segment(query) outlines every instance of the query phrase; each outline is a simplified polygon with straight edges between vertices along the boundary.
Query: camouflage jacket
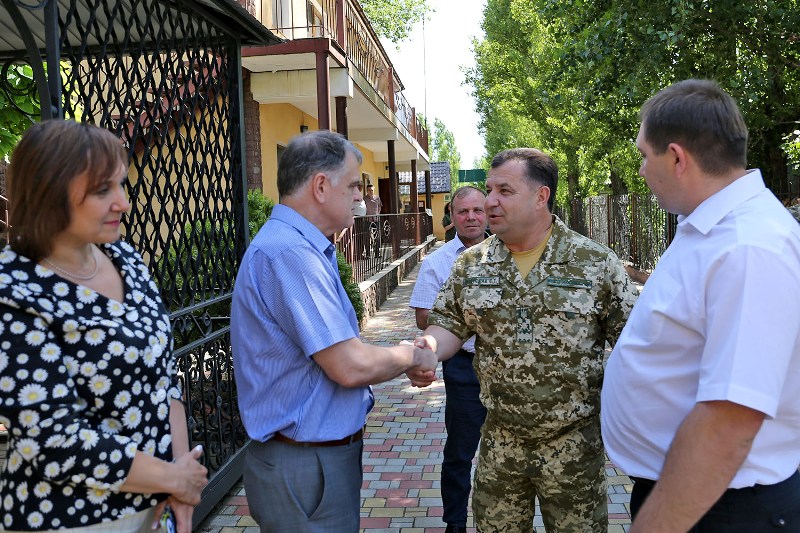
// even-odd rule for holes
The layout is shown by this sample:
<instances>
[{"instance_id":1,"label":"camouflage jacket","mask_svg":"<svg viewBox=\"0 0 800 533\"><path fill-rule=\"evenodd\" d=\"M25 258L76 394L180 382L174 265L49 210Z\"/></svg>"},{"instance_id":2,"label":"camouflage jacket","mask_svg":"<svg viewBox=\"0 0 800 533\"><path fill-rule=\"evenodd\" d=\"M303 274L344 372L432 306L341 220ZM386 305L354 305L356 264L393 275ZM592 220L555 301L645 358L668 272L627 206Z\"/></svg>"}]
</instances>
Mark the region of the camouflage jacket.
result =
<instances>
[{"instance_id":1,"label":"camouflage jacket","mask_svg":"<svg viewBox=\"0 0 800 533\"><path fill-rule=\"evenodd\" d=\"M619 336L638 294L617 256L609 249L567 228L558 218L554 217L553 232L540 259L524 281L510 252L496 235L462 253L437 298L428 322L442 327L463 339L476 335L475 369L481 383L481 399L488 410L487 423L507 427L534 440L546 440L582 425L599 413L606 341L613 345Z\"/></svg>"}]
</instances>

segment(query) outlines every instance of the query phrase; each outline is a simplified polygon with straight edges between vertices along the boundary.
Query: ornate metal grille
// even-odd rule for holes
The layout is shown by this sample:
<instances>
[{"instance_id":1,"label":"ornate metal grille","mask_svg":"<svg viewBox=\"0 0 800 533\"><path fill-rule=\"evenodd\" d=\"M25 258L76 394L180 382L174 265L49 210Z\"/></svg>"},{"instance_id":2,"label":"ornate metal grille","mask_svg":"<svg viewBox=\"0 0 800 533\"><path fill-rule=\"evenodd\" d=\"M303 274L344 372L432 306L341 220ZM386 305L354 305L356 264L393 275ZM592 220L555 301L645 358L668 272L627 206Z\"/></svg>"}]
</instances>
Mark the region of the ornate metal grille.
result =
<instances>
[{"instance_id":1,"label":"ornate metal grille","mask_svg":"<svg viewBox=\"0 0 800 533\"><path fill-rule=\"evenodd\" d=\"M615 196L596 196L584 199L577 199L572 202L568 211L556 209L556 213L573 229L611 248L621 259L642 270L652 270L673 238L676 219L659 207L656 198L651 194L631 194Z\"/></svg>"},{"instance_id":2,"label":"ornate metal grille","mask_svg":"<svg viewBox=\"0 0 800 533\"><path fill-rule=\"evenodd\" d=\"M353 268L353 277L356 284L364 281L378 272L392 262L398 259L426 240L433 232L432 218L424 213L407 214L373 215L355 217L354 225L343 232L337 239L337 250L342 253Z\"/></svg>"},{"instance_id":3,"label":"ornate metal grille","mask_svg":"<svg viewBox=\"0 0 800 533\"><path fill-rule=\"evenodd\" d=\"M203 518L239 475L237 459L246 441L238 410L230 347L230 303L236 271L247 241L241 119L240 66L241 12L217 0L44 0L0 0L0 62L0 95L9 98L17 116L26 115L32 120L63 117L97 124L118 134L130 151L129 187L132 209L123 222L125 238L137 248L149 264L171 314L175 337L175 351L185 396L192 445L204 444L205 462L212 474L210 487L194 518ZM25 107L23 95L42 103L41 116L36 105Z\"/></svg>"}]
</instances>

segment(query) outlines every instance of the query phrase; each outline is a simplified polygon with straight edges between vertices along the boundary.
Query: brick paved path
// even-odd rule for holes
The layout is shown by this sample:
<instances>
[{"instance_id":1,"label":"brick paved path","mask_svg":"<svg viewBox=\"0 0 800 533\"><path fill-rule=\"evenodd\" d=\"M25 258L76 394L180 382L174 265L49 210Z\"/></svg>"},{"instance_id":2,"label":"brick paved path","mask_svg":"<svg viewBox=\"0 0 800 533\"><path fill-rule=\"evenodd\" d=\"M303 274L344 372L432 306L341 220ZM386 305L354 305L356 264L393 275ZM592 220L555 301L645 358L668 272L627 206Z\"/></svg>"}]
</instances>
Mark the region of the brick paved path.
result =
<instances>
[{"instance_id":1,"label":"brick paved path","mask_svg":"<svg viewBox=\"0 0 800 533\"><path fill-rule=\"evenodd\" d=\"M361 528L363 533L414 533L419 532L438 533L444 531L439 484L443 445L446 436L444 426L444 387L441 381L424 390L411 387L406 379L399 378L373 388L376 404L368 419L364 445L364 482L362 488ZM418 267L398 287L362 331L362 338L367 342L383 345L393 345L402 340L412 340L418 334L413 314L408 303ZM240 481L221 506L195 531L207 533L258 533L258 528L249 513L243 487ZM629 479L609 462L606 469L609 488L610 533L624 533L630 524L628 505L631 487ZM538 511L533 525L535 533L545 533ZM468 531L474 532L470 509Z\"/></svg>"}]
</instances>

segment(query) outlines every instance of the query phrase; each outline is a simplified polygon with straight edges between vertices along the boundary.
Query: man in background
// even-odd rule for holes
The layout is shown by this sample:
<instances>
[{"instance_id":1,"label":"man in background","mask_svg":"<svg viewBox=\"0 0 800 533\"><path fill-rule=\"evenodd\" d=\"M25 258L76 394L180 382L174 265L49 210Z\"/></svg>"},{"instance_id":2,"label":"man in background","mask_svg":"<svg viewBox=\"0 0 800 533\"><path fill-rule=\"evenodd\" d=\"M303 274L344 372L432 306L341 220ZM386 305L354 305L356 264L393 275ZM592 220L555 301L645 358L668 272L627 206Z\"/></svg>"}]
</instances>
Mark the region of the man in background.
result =
<instances>
[{"instance_id":1,"label":"man in background","mask_svg":"<svg viewBox=\"0 0 800 533\"><path fill-rule=\"evenodd\" d=\"M364 199L366 206L366 216L372 216L369 225L369 236L368 255L375 257L380 257L381 239L380 220L378 216L381 212L382 208L382 202L379 196L375 195L373 185L369 182L366 187L366 195Z\"/></svg>"},{"instance_id":2,"label":"man in background","mask_svg":"<svg viewBox=\"0 0 800 533\"><path fill-rule=\"evenodd\" d=\"M443 363L443 377L446 391L445 422L447 437L444 449L441 476L441 493L443 505L443 520L447 525L446 533L458 533L466 531L472 464L480 439L480 433L487 411L480 401L480 386L473 367L474 341L473 336L459 349L453 357ZM415 309L416 324L422 330L427 329L429 313L440 289L450 274L453 265L460 253L484 240L487 223L484 209L485 193L479 189L466 185L455 192L451 204L452 216L456 231L456 237L425 258L421 265L410 301L410 307Z\"/></svg>"},{"instance_id":3,"label":"man in background","mask_svg":"<svg viewBox=\"0 0 800 533\"><path fill-rule=\"evenodd\" d=\"M435 370L437 361L406 346L382 347L361 343L355 311L340 281L335 247L328 237L353 224L353 209L361 198L360 151L341 135L323 130L295 136L282 154L278 169L279 203L245 252L235 285L231 313L231 337L239 406L246 432L252 440L245 460L244 481L250 509L263 532L358 531L360 520L361 463L363 427L374 402L369 384L382 382L414 368Z\"/></svg>"},{"instance_id":4,"label":"man in background","mask_svg":"<svg viewBox=\"0 0 800 533\"><path fill-rule=\"evenodd\" d=\"M375 195L373 185L369 182L366 187L366 195L364 200L366 204L366 215L380 215L382 208L382 202L379 196Z\"/></svg>"},{"instance_id":5,"label":"man in background","mask_svg":"<svg viewBox=\"0 0 800 533\"><path fill-rule=\"evenodd\" d=\"M735 101L713 81L687 80L663 89L643 105L637 145L642 157L640 172L664 209L679 216L676 235L650 277L609 360L602 395L603 438L611 460L633 479L631 533L693 532L714 533L759 533L778 530L800 531L800 316L800 227L765 185L759 170L746 170L748 131Z\"/></svg>"}]
</instances>

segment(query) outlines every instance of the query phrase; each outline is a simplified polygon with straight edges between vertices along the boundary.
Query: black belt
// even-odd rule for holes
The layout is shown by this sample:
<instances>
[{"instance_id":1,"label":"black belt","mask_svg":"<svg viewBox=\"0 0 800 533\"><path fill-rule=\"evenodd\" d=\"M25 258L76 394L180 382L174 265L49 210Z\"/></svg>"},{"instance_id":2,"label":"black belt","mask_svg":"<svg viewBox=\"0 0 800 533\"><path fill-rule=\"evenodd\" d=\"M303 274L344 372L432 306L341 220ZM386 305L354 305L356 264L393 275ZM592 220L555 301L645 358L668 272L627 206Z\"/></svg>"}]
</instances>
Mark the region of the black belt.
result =
<instances>
[{"instance_id":1,"label":"black belt","mask_svg":"<svg viewBox=\"0 0 800 533\"><path fill-rule=\"evenodd\" d=\"M275 433L271 440L275 440L284 443L296 446L309 447L330 447L348 445L362 440L363 436L363 430L359 429L356 433L344 438L336 440L313 442L308 442L296 441L286 436L279 433Z\"/></svg>"},{"instance_id":2,"label":"black belt","mask_svg":"<svg viewBox=\"0 0 800 533\"><path fill-rule=\"evenodd\" d=\"M757 484L753 486L738 488L728 488L722 495L720 499L726 498L730 502L734 502L738 499L747 498L757 493L768 493L773 492L777 494L782 494L786 493L788 487L799 483L800 472L795 471L793 475L786 479L775 484L767 485L763 485ZM657 484L655 480L630 476L630 478L635 484L639 484L649 492Z\"/></svg>"}]
</instances>

